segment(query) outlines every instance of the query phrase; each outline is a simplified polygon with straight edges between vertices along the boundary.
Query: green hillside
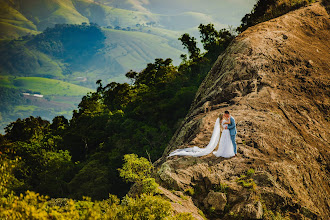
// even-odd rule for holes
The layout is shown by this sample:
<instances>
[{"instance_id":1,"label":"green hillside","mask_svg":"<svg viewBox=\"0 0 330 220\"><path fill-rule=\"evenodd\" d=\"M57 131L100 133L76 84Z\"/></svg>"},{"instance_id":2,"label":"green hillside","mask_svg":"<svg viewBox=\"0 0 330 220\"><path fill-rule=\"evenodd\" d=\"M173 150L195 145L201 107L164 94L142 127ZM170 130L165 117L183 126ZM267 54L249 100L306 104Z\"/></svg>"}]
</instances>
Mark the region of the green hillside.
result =
<instances>
[{"instance_id":1,"label":"green hillside","mask_svg":"<svg viewBox=\"0 0 330 220\"><path fill-rule=\"evenodd\" d=\"M104 29L107 39L105 46L108 48L114 47L109 55L114 58L120 65L129 69L140 69L144 67L146 62L151 62L150 57L159 58L164 58L171 57L177 61L181 52L183 51L168 45L173 41L179 41L175 38L167 38L146 33L126 31L114 30L108 29Z\"/></svg>"},{"instance_id":2,"label":"green hillside","mask_svg":"<svg viewBox=\"0 0 330 220\"><path fill-rule=\"evenodd\" d=\"M89 19L90 22L96 23L102 26L108 26L117 27L115 26L124 27L134 27L138 24L144 24L157 19L157 15L144 13L140 12L122 9L111 7L103 4L99 4L86 0L73 0L73 3L77 11L82 15Z\"/></svg>"},{"instance_id":3,"label":"green hillside","mask_svg":"<svg viewBox=\"0 0 330 220\"><path fill-rule=\"evenodd\" d=\"M95 82L100 79L106 82L114 81L118 82L127 81L123 75L131 69L136 70L142 69L147 63L151 62L156 58L165 58L169 57L176 58L176 63L178 63L181 51L172 46L173 42L178 42L175 36L175 32L166 35L162 34L161 29L144 27L142 31L154 33L147 33L132 31L117 30L84 24L86 25L61 25L45 30L42 34L27 37L17 40L4 40L0 42L0 53L4 56L0 61L0 91L4 90L0 99L4 100L2 96L7 96L8 102L0 102L1 121L0 129L19 117L24 118L31 115L38 116L50 120L57 115L64 115L69 119L72 115L72 111L77 105L82 96L92 90L85 87L95 88ZM22 92L37 93L43 94L44 98L38 98L27 96L22 97ZM10 93L13 98L8 98ZM10 101L17 98L15 102Z\"/></svg>"},{"instance_id":4,"label":"green hillside","mask_svg":"<svg viewBox=\"0 0 330 220\"><path fill-rule=\"evenodd\" d=\"M138 70L143 68L147 63L151 62L156 58L164 58L171 57L177 65L179 62L179 55L183 52L177 48L181 47L174 31L167 34L162 34L161 29L149 27L141 30L151 33L117 30L90 25L58 25L54 28L45 30L42 34L22 40L10 41L4 41L0 43L0 52L6 56L0 61L0 70L3 75L38 77L42 77L65 80L77 84L90 87L95 86L95 81L99 79L110 81L116 77L117 80L123 79L124 74L131 69ZM85 81L77 80L77 77L86 77ZM75 40L79 37L79 41Z\"/></svg>"},{"instance_id":5,"label":"green hillside","mask_svg":"<svg viewBox=\"0 0 330 220\"><path fill-rule=\"evenodd\" d=\"M0 24L3 30L0 35L0 39L10 39L25 35L30 33L35 34L39 31L43 31L48 27L52 27L56 24L80 24L84 22L89 23L96 23L102 26L121 27L136 27L137 24L145 24L151 21L156 21L158 16L156 15L121 9L111 7L106 5L100 4L87 0L26 0L22 1L16 0L0 0Z\"/></svg>"},{"instance_id":6,"label":"green hillside","mask_svg":"<svg viewBox=\"0 0 330 220\"><path fill-rule=\"evenodd\" d=\"M29 20L17 10L15 9L13 4L12 4L6 0L0 0L0 28L1 30L0 35L0 39L11 39L15 38L29 34L37 34L37 27Z\"/></svg>"},{"instance_id":7,"label":"green hillside","mask_svg":"<svg viewBox=\"0 0 330 220\"><path fill-rule=\"evenodd\" d=\"M57 80L38 77L22 77L0 76L0 114L1 118L0 123L0 133L3 133L2 129L12 121L14 121L18 118L25 118L31 115L41 116L50 120L57 115L61 114L68 118L72 117L72 110L77 107L81 97L94 90L88 88ZM36 97L32 94L40 94L44 97ZM23 93L29 93L30 95L23 96Z\"/></svg>"},{"instance_id":8,"label":"green hillside","mask_svg":"<svg viewBox=\"0 0 330 220\"><path fill-rule=\"evenodd\" d=\"M38 30L43 30L48 27L50 27L58 23L71 23L76 24L84 22L88 22L88 19L80 14L75 8L71 0L26 0L18 2L23 14L27 17L37 26Z\"/></svg>"},{"instance_id":9,"label":"green hillside","mask_svg":"<svg viewBox=\"0 0 330 220\"><path fill-rule=\"evenodd\" d=\"M178 37L187 30L190 30L201 22L210 22L211 18L202 13L184 13L169 15L138 11L131 8L119 8L114 5L97 3L97 1L83 0L0 0L0 52L2 56L0 60L0 89L2 93L1 100L5 95L8 102L0 102L0 109L6 104L10 107L0 111L2 120L0 128L19 117L35 116L39 115L50 120L54 115L63 114L67 117L71 117L71 112L77 105L81 97L96 86L95 82L100 79L107 83L114 81L123 82L129 80L123 76L130 70L139 71L156 58L172 58L174 64L178 65L181 61L179 57L184 51ZM43 94L44 98L23 97L21 92L26 92Z\"/></svg>"},{"instance_id":10,"label":"green hillside","mask_svg":"<svg viewBox=\"0 0 330 220\"><path fill-rule=\"evenodd\" d=\"M29 90L33 92L31 93L39 93L44 95L67 96L77 96L81 97L89 92L93 91L92 90L84 87L65 82L58 80L44 78L38 77L18 77L13 80L13 83L14 87L23 90Z\"/></svg>"},{"instance_id":11,"label":"green hillside","mask_svg":"<svg viewBox=\"0 0 330 220\"><path fill-rule=\"evenodd\" d=\"M39 51L34 48L31 48L26 45L27 41L2 41L0 44L0 53L4 56L0 60L0 75L23 76L36 76L41 77L63 79L62 70L60 62L55 60L43 53Z\"/></svg>"}]
</instances>

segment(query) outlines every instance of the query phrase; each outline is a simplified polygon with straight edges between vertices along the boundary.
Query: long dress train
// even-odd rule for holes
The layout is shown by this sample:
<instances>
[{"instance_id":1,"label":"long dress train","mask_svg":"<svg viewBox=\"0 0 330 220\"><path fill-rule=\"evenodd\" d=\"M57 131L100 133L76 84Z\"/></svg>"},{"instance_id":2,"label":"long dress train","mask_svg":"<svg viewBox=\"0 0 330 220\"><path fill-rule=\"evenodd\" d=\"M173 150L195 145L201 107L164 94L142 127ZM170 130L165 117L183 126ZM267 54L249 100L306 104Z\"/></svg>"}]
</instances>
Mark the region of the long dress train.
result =
<instances>
[{"instance_id":1,"label":"long dress train","mask_svg":"<svg viewBox=\"0 0 330 220\"><path fill-rule=\"evenodd\" d=\"M220 126L219 119L218 117L215 123L211 139L208 145L204 148L200 148L196 146L188 148L180 149L178 149L170 153L168 157L177 155L184 156L191 156L198 157L206 155L210 153L215 149L218 144L220 137Z\"/></svg>"}]
</instances>

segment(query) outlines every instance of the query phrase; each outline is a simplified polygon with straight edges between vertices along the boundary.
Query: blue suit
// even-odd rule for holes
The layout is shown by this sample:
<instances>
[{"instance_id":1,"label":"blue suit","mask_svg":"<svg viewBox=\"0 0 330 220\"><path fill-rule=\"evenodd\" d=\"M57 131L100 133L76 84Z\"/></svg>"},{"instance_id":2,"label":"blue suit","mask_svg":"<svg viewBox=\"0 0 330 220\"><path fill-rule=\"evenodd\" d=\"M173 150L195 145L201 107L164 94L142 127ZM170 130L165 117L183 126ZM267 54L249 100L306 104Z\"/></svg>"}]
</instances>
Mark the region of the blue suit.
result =
<instances>
[{"instance_id":1,"label":"blue suit","mask_svg":"<svg viewBox=\"0 0 330 220\"><path fill-rule=\"evenodd\" d=\"M228 124L227 128L228 128L230 132L231 138L233 144L235 155L237 152L236 137L237 132L236 127L235 119L231 116L230 117L230 122L232 123Z\"/></svg>"}]
</instances>

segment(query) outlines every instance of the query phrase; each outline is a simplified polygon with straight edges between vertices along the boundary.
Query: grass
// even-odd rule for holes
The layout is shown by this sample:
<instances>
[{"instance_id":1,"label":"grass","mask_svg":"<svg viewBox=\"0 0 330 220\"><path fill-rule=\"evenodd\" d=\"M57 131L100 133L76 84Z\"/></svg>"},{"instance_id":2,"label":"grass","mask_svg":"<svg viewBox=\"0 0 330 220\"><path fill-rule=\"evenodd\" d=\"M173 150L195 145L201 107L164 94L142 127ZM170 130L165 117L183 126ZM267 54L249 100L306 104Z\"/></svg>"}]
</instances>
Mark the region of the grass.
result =
<instances>
[{"instance_id":1,"label":"grass","mask_svg":"<svg viewBox=\"0 0 330 220\"><path fill-rule=\"evenodd\" d=\"M205 215L202 210L198 209L198 214L204 218L206 220L207 219Z\"/></svg>"},{"instance_id":2,"label":"grass","mask_svg":"<svg viewBox=\"0 0 330 220\"><path fill-rule=\"evenodd\" d=\"M124 28L129 27L135 27L136 24L140 24L147 23L150 19L155 20L157 16L153 14L145 13L141 12L115 8L105 5L98 4L94 4L93 2L86 0L72 0L77 10L84 16L97 23L102 26L119 26Z\"/></svg>"},{"instance_id":3,"label":"grass","mask_svg":"<svg viewBox=\"0 0 330 220\"><path fill-rule=\"evenodd\" d=\"M253 168L249 169L247 172L247 176L249 176L250 177L254 175L255 171Z\"/></svg>"},{"instance_id":4,"label":"grass","mask_svg":"<svg viewBox=\"0 0 330 220\"><path fill-rule=\"evenodd\" d=\"M256 184L252 178L249 178L245 175L241 175L240 178L239 177L236 181L245 188L248 188L254 191L256 190Z\"/></svg>"},{"instance_id":5,"label":"grass","mask_svg":"<svg viewBox=\"0 0 330 220\"><path fill-rule=\"evenodd\" d=\"M0 86L5 87L11 88L15 88L15 87L12 82L12 81L9 76L1 76L0 74Z\"/></svg>"},{"instance_id":6,"label":"grass","mask_svg":"<svg viewBox=\"0 0 330 220\"><path fill-rule=\"evenodd\" d=\"M15 26L27 29L36 31L36 26L17 10L9 5L6 1L1 1L0 6L0 12L1 16L0 21L4 23L11 24ZM5 29L1 29L1 30L5 32Z\"/></svg>"},{"instance_id":7,"label":"grass","mask_svg":"<svg viewBox=\"0 0 330 220\"><path fill-rule=\"evenodd\" d=\"M236 181L244 187L246 188L250 188L251 190L255 191L257 186L253 179L252 178L253 174L254 176L255 170L252 168L250 168L246 173L246 175L242 174Z\"/></svg>"},{"instance_id":8,"label":"grass","mask_svg":"<svg viewBox=\"0 0 330 220\"><path fill-rule=\"evenodd\" d=\"M112 59L116 61L123 69L128 70L132 69L137 70L144 68L146 65L146 63L153 62L155 58L166 58L170 57L175 61L175 65L179 63L179 56L184 52L169 45L172 40L162 37L151 34L138 32L117 30L107 29L103 29L107 37L106 43L106 47L112 48L110 53L107 55Z\"/></svg>"},{"instance_id":9,"label":"grass","mask_svg":"<svg viewBox=\"0 0 330 220\"><path fill-rule=\"evenodd\" d=\"M6 76L0 76L0 86L14 88L19 89L22 91L28 91L31 93L39 93L43 95L50 96L60 96L75 97L79 96L80 97L85 95L89 92L94 91L88 88L76 85L58 80L39 77L15 77L17 78Z\"/></svg>"},{"instance_id":10,"label":"grass","mask_svg":"<svg viewBox=\"0 0 330 220\"><path fill-rule=\"evenodd\" d=\"M189 195L192 196L196 193L195 192L194 188L189 188L184 191Z\"/></svg>"},{"instance_id":11,"label":"grass","mask_svg":"<svg viewBox=\"0 0 330 220\"><path fill-rule=\"evenodd\" d=\"M88 19L80 14L73 5L71 0L53 0L41 1L31 0L29 1L23 1L22 6L27 14L33 15L33 20L39 21L37 25L38 29L43 29L49 26L51 26L57 23L72 23L76 24L84 22L88 22Z\"/></svg>"},{"instance_id":12,"label":"grass","mask_svg":"<svg viewBox=\"0 0 330 220\"><path fill-rule=\"evenodd\" d=\"M29 112L34 111L38 108L37 106L29 105L18 105L20 106L15 106L14 111L14 113L21 112Z\"/></svg>"},{"instance_id":13,"label":"grass","mask_svg":"<svg viewBox=\"0 0 330 220\"><path fill-rule=\"evenodd\" d=\"M221 192L226 194L227 192L228 186L229 185L225 184L220 183L220 184L215 185L213 188L215 192Z\"/></svg>"},{"instance_id":14,"label":"grass","mask_svg":"<svg viewBox=\"0 0 330 220\"><path fill-rule=\"evenodd\" d=\"M184 200L188 200L188 197L183 195L180 195L180 198Z\"/></svg>"},{"instance_id":15,"label":"grass","mask_svg":"<svg viewBox=\"0 0 330 220\"><path fill-rule=\"evenodd\" d=\"M17 78L13 80L13 83L16 88L24 89L26 90L30 90L33 92L38 92L43 95L47 95L68 96L82 96L93 90L88 88L87 88L69 83L58 80L39 77L17 77Z\"/></svg>"},{"instance_id":16,"label":"grass","mask_svg":"<svg viewBox=\"0 0 330 220\"><path fill-rule=\"evenodd\" d=\"M262 203L263 211L263 219L268 220L290 220L290 219L285 213L283 217L282 214L280 212L276 211L275 213L271 210L268 209L264 203Z\"/></svg>"},{"instance_id":17,"label":"grass","mask_svg":"<svg viewBox=\"0 0 330 220\"><path fill-rule=\"evenodd\" d=\"M31 34L35 34L40 33L29 29L14 25L15 24L8 23L2 20L0 20L0 28L1 30L0 39L10 39L17 38L24 35Z\"/></svg>"},{"instance_id":18,"label":"grass","mask_svg":"<svg viewBox=\"0 0 330 220\"><path fill-rule=\"evenodd\" d=\"M81 97L92 90L88 88L72 84L58 80L36 77L22 77L0 76L0 87L4 87L17 89L22 92L37 93L45 95L44 98L28 98L28 103L14 104L9 112L0 112L2 116L0 122L0 133L4 133L3 128L7 126L10 122L14 121L18 118L25 118L31 115L36 116L40 116L45 119L50 120L57 115L63 115L67 118L71 118L72 114L72 110L76 108L77 104L81 101Z\"/></svg>"}]
</instances>

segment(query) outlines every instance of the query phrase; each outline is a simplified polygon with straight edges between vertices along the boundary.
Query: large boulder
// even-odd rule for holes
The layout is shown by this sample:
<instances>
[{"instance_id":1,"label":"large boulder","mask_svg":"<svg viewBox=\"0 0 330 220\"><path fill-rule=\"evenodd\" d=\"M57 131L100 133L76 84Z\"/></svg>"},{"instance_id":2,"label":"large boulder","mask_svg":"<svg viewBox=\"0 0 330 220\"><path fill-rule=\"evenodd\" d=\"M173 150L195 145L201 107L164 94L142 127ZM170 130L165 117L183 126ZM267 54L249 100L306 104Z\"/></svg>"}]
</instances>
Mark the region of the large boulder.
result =
<instances>
[{"instance_id":1,"label":"large boulder","mask_svg":"<svg viewBox=\"0 0 330 220\"><path fill-rule=\"evenodd\" d=\"M224 209L226 205L227 201L226 194L224 193L219 192L215 192L212 190L208 193L207 197L204 200L204 204L206 208L211 207L212 207L216 210L220 211L224 211Z\"/></svg>"}]
</instances>

